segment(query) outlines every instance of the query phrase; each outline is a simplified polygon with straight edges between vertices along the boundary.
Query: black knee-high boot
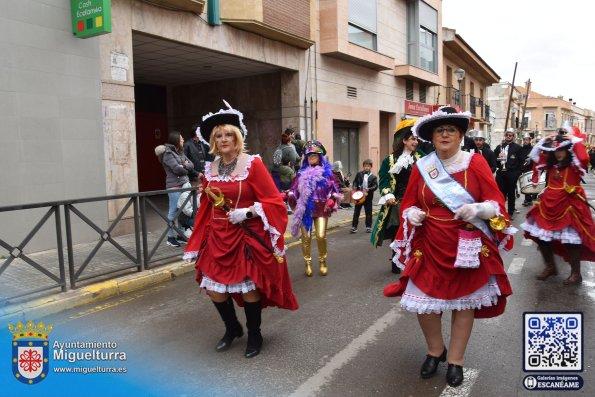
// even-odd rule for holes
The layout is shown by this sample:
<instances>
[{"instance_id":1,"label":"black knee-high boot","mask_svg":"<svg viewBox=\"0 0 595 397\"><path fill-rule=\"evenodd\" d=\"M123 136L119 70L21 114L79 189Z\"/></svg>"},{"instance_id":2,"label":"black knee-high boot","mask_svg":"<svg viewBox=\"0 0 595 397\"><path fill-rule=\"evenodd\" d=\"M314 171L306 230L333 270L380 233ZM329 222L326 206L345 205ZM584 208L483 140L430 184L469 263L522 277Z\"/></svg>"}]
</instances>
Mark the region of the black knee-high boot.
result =
<instances>
[{"instance_id":1,"label":"black knee-high boot","mask_svg":"<svg viewBox=\"0 0 595 397\"><path fill-rule=\"evenodd\" d=\"M245 356L247 358L251 358L259 354L262 346L263 340L260 330L262 306L260 301L256 302L244 302L244 307L246 318L246 324L248 331L248 338Z\"/></svg>"},{"instance_id":2,"label":"black knee-high boot","mask_svg":"<svg viewBox=\"0 0 595 397\"><path fill-rule=\"evenodd\" d=\"M218 343L216 347L216 351L221 352L228 350L234 338L238 338L243 336L243 330L241 325L237 319L232 298L228 297L227 301L223 302L213 302L225 324L226 331L222 339Z\"/></svg>"}]
</instances>

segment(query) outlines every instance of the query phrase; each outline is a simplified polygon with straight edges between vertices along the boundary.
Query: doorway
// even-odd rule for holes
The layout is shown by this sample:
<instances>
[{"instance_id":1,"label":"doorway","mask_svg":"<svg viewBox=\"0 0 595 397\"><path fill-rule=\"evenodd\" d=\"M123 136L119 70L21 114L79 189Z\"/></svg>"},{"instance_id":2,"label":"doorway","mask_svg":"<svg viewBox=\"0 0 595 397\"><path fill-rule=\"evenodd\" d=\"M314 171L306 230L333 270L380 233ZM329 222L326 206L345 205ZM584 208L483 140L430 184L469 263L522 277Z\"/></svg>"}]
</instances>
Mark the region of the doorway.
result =
<instances>
[{"instance_id":1,"label":"doorway","mask_svg":"<svg viewBox=\"0 0 595 397\"><path fill-rule=\"evenodd\" d=\"M135 108L136 118L136 136L138 180L139 192L165 189L165 173L162 165L155 154L155 147L166 143L169 131L168 126L166 106L166 88L162 86L155 86L151 85L137 84L135 87L135 92L136 104Z\"/></svg>"},{"instance_id":2,"label":"doorway","mask_svg":"<svg viewBox=\"0 0 595 397\"><path fill-rule=\"evenodd\" d=\"M359 170L359 124L355 123L345 123L335 122L333 129L333 145L334 161L338 160L342 162L344 174L351 174L353 177Z\"/></svg>"}]
</instances>

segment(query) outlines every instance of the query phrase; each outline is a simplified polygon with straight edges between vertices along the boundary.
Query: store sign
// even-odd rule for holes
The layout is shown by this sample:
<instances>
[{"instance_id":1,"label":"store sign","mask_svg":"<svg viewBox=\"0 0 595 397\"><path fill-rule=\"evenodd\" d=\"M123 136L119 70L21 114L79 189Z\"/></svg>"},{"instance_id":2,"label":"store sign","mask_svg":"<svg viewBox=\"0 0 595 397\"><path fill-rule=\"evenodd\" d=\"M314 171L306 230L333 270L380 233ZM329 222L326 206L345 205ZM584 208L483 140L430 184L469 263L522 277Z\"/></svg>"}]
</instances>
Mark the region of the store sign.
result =
<instances>
[{"instance_id":1,"label":"store sign","mask_svg":"<svg viewBox=\"0 0 595 397\"><path fill-rule=\"evenodd\" d=\"M405 114L416 115L424 115L431 114L435 108L431 105L427 104L413 101L405 100Z\"/></svg>"},{"instance_id":2,"label":"store sign","mask_svg":"<svg viewBox=\"0 0 595 397\"><path fill-rule=\"evenodd\" d=\"M111 32L111 0L71 0L73 34L79 38L87 38Z\"/></svg>"}]
</instances>

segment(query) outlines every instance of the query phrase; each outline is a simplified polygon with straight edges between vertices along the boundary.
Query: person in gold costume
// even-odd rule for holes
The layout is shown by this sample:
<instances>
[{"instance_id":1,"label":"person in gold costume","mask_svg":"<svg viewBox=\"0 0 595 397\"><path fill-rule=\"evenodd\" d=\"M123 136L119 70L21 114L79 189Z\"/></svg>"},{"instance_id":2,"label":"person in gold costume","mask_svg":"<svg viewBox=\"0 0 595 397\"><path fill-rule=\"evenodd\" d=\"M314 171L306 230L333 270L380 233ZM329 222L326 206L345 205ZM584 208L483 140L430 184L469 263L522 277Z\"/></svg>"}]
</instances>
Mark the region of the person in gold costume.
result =
<instances>
[{"instance_id":1,"label":"person in gold costume","mask_svg":"<svg viewBox=\"0 0 595 397\"><path fill-rule=\"evenodd\" d=\"M295 178L288 194L288 202L294 213L291 233L295 237L301 234L302 250L305 262L305 273L308 277L312 276L311 241L313 228L315 229L319 256L320 274L324 277L327 273L327 249L326 232L328 219L338 208L343 196L336 182L332 171L332 167L325 157L326 149L318 140L307 141L304 152L305 156L302 165Z\"/></svg>"}]
</instances>

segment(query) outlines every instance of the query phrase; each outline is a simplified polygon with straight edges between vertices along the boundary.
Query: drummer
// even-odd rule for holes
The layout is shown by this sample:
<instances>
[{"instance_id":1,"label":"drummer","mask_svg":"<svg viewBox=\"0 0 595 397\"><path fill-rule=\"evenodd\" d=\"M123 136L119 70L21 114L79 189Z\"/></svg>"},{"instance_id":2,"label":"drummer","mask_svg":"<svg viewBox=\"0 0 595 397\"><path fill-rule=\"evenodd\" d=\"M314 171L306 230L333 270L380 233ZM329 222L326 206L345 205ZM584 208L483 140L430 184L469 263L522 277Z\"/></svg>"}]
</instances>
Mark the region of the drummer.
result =
<instances>
[{"instance_id":1,"label":"drummer","mask_svg":"<svg viewBox=\"0 0 595 397\"><path fill-rule=\"evenodd\" d=\"M534 146L531 143L532 136L528 133L524 133L522 137L522 146L518 153L519 160L522 164L521 171L524 175L524 173L532 171L532 164L531 159L529 155ZM524 194L525 198L522 204L524 207L531 206L533 201L537 198L537 194Z\"/></svg>"},{"instance_id":2,"label":"drummer","mask_svg":"<svg viewBox=\"0 0 595 397\"><path fill-rule=\"evenodd\" d=\"M355 196L357 191L361 191L366 199L362 202L356 202L352 222L351 233L356 233L358 228L358 222L362 206L364 207L365 213L365 219L366 233L372 233L372 209L374 192L378 187L378 178L371 171L373 164L371 159L366 159L363 163L363 170L358 172L353 183L354 194Z\"/></svg>"}]
</instances>

